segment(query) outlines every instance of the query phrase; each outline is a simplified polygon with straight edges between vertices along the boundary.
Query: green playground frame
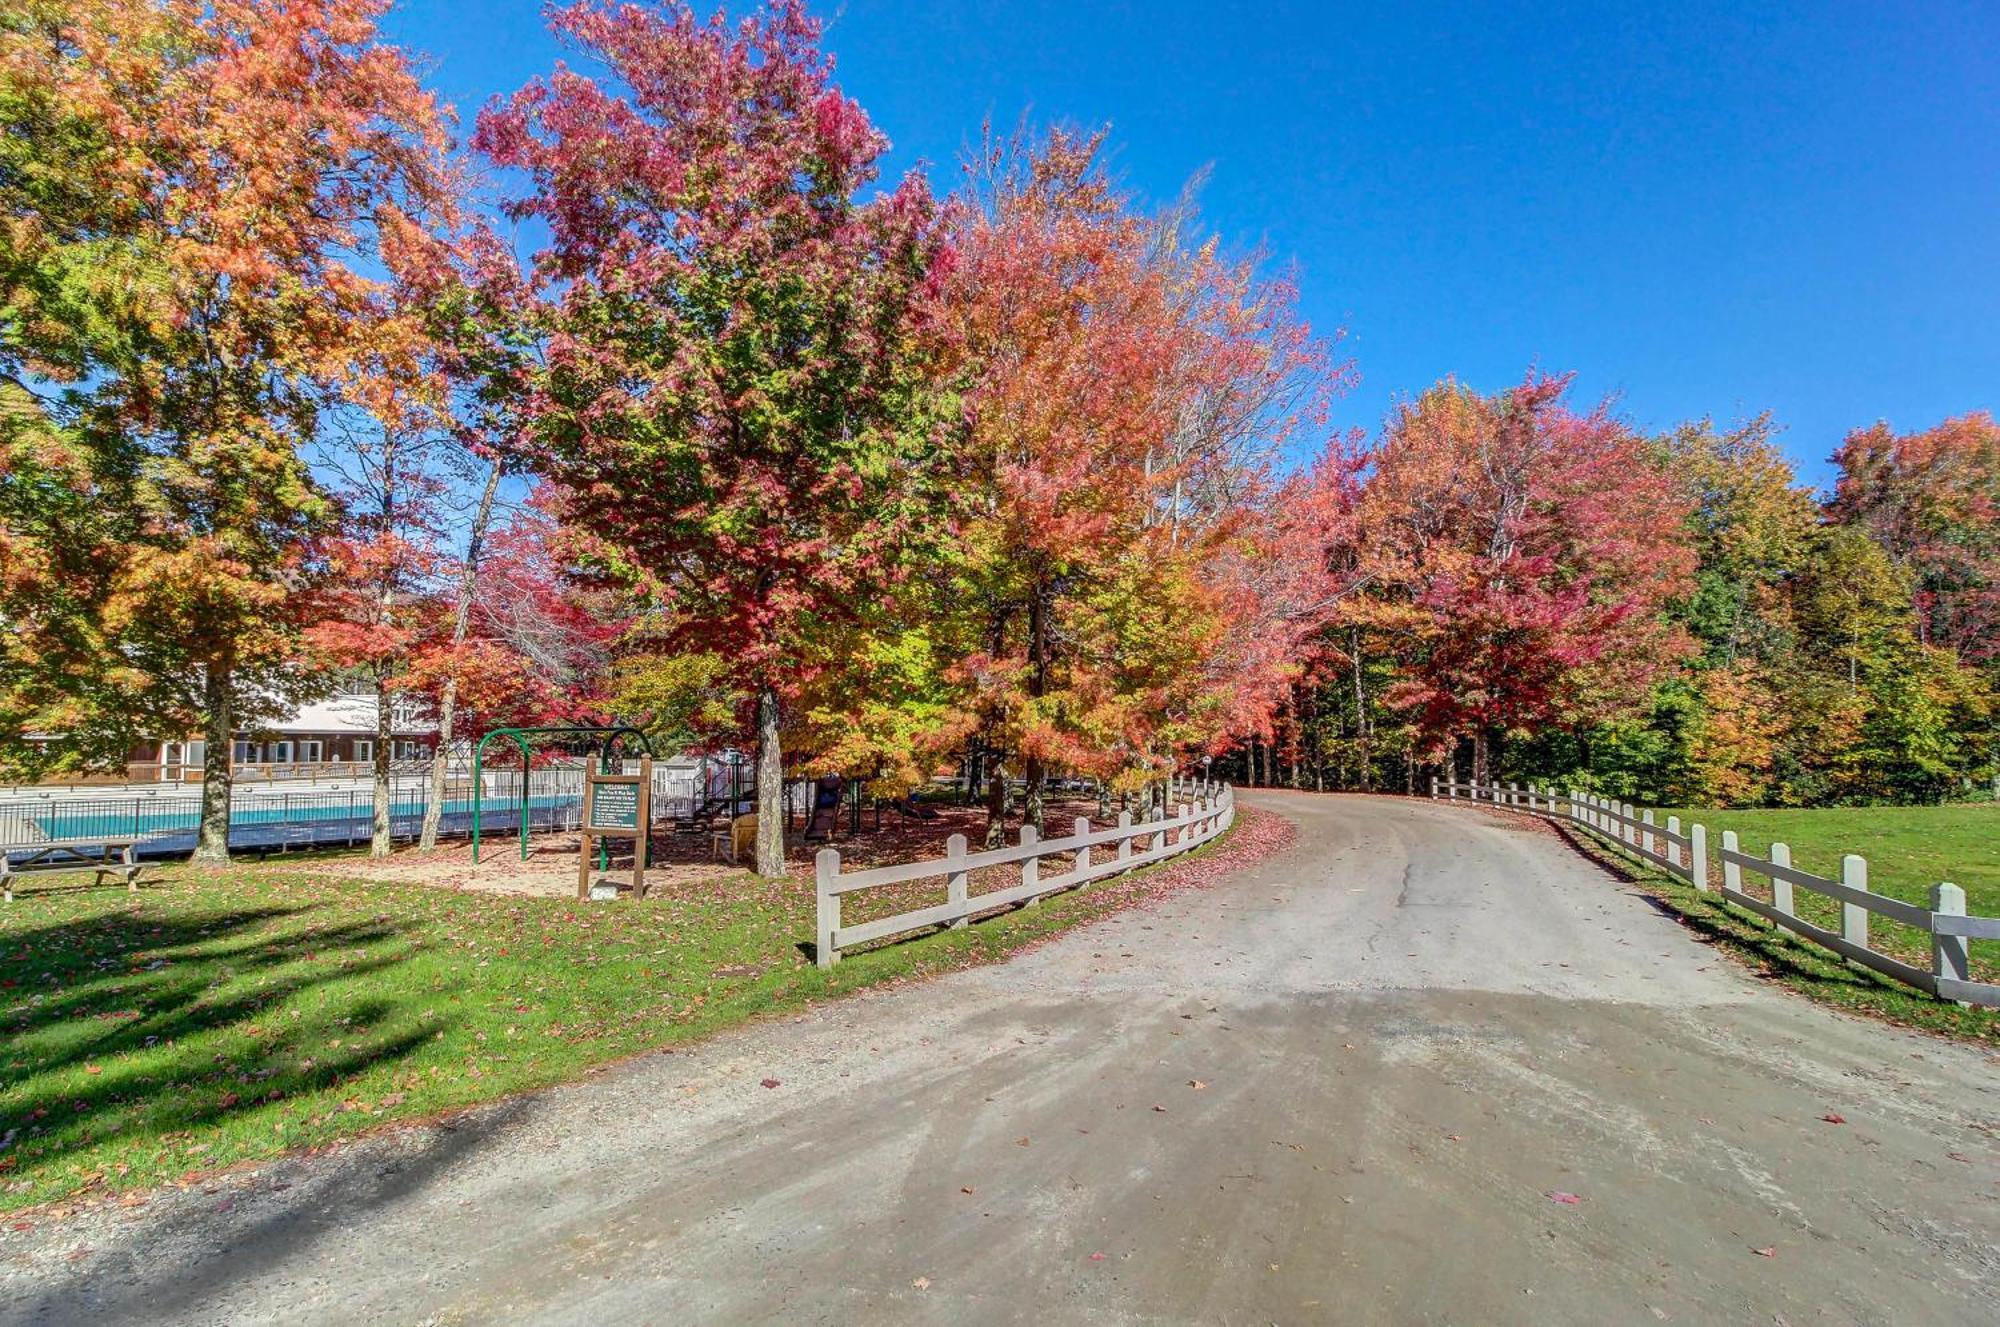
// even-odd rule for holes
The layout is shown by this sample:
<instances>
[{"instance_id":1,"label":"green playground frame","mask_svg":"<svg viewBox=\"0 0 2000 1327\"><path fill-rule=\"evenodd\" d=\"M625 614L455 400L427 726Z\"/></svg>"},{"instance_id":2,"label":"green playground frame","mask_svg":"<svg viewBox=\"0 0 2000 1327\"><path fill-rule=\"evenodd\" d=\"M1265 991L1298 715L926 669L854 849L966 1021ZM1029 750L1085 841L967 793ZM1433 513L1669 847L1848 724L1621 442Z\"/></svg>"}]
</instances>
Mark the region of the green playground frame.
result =
<instances>
[{"instance_id":1,"label":"green playground frame","mask_svg":"<svg viewBox=\"0 0 2000 1327\"><path fill-rule=\"evenodd\" d=\"M476 744L473 763L472 858L475 865L479 860L483 814L483 755L488 743L498 736L512 739L522 754L523 776L520 795L519 848L522 861L528 859L529 819L529 776L532 753L527 740L530 736L558 734L573 736L597 736L600 773L613 772L612 755L614 745L626 738L635 739L644 754L658 758L644 732L628 725L598 726L553 726L496 728L483 735Z\"/></svg>"}]
</instances>

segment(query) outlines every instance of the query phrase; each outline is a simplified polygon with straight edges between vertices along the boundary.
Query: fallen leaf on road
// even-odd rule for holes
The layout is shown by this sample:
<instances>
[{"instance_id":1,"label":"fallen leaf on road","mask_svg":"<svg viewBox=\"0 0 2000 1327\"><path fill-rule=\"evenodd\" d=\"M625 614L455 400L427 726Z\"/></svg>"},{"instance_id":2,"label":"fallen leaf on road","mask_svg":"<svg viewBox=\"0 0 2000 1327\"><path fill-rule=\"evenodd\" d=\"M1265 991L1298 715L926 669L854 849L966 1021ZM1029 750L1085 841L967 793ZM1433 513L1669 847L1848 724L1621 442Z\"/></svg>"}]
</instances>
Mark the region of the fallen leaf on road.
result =
<instances>
[{"instance_id":1,"label":"fallen leaf on road","mask_svg":"<svg viewBox=\"0 0 2000 1327\"><path fill-rule=\"evenodd\" d=\"M1824 1121L1831 1124L1844 1124L1847 1122L1844 1116L1837 1112L1830 1111L1821 1115L1819 1118Z\"/></svg>"},{"instance_id":2,"label":"fallen leaf on road","mask_svg":"<svg viewBox=\"0 0 2000 1327\"><path fill-rule=\"evenodd\" d=\"M1774 1246L1764 1246L1766 1247L1754 1248L1751 1251L1758 1256L1769 1258L1775 1258L1776 1251Z\"/></svg>"},{"instance_id":3,"label":"fallen leaf on road","mask_svg":"<svg viewBox=\"0 0 2000 1327\"><path fill-rule=\"evenodd\" d=\"M1200 1090L1205 1089L1208 1085L1205 1081L1197 1079L1190 1079L1188 1085L1191 1089Z\"/></svg>"},{"instance_id":4,"label":"fallen leaf on road","mask_svg":"<svg viewBox=\"0 0 2000 1327\"><path fill-rule=\"evenodd\" d=\"M1583 1201L1579 1195L1564 1191L1546 1191L1545 1196L1550 1200L1559 1204L1572 1205L1579 1205Z\"/></svg>"},{"instance_id":5,"label":"fallen leaf on road","mask_svg":"<svg viewBox=\"0 0 2000 1327\"><path fill-rule=\"evenodd\" d=\"M774 1089L781 1086L781 1081L774 1078L766 1078L761 1081L761 1086L767 1089Z\"/></svg>"},{"instance_id":6,"label":"fallen leaf on road","mask_svg":"<svg viewBox=\"0 0 2000 1327\"><path fill-rule=\"evenodd\" d=\"M1089 1255L1089 1260L1095 1262L1100 1262L1105 1260L1107 1255L1101 1252L1094 1252Z\"/></svg>"},{"instance_id":7,"label":"fallen leaf on road","mask_svg":"<svg viewBox=\"0 0 2000 1327\"><path fill-rule=\"evenodd\" d=\"M1024 1136L1016 1140L1015 1146L1026 1147L1030 1145L1030 1137Z\"/></svg>"},{"instance_id":8,"label":"fallen leaf on road","mask_svg":"<svg viewBox=\"0 0 2000 1327\"><path fill-rule=\"evenodd\" d=\"M911 1283L912 1287L919 1290L927 1290L931 1284L930 1280L926 1277L917 1277Z\"/></svg>"},{"instance_id":9,"label":"fallen leaf on road","mask_svg":"<svg viewBox=\"0 0 2000 1327\"><path fill-rule=\"evenodd\" d=\"M1462 1136L1457 1134L1449 1134L1445 1136L1447 1140L1456 1142L1458 1141L1462 1141Z\"/></svg>"},{"instance_id":10,"label":"fallen leaf on road","mask_svg":"<svg viewBox=\"0 0 2000 1327\"><path fill-rule=\"evenodd\" d=\"M973 1186L962 1186L960 1192L968 1195L972 1194L976 1191Z\"/></svg>"},{"instance_id":11,"label":"fallen leaf on road","mask_svg":"<svg viewBox=\"0 0 2000 1327\"><path fill-rule=\"evenodd\" d=\"M1151 1108L1152 1112L1163 1113L1167 1113L1167 1109L1164 1105L1158 1104L1154 1104Z\"/></svg>"}]
</instances>

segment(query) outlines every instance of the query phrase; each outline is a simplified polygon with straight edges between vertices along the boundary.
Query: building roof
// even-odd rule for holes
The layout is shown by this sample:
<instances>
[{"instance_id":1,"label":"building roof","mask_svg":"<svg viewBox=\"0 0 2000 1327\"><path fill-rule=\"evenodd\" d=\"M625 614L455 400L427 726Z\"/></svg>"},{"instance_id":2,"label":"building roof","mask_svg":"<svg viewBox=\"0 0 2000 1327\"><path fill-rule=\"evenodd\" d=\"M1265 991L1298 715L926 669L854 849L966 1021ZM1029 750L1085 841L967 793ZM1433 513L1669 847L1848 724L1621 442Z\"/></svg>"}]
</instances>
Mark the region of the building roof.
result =
<instances>
[{"instance_id":1,"label":"building roof","mask_svg":"<svg viewBox=\"0 0 2000 1327\"><path fill-rule=\"evenodd\" d=\"M364 737L373 736L377 727L376 696L369 695L337 695L326 700L303 705L290 714L256 726L256 730L279 733L348 734ZM397 736L427 735L435 731L435 725L424 721L411 705L392 701L392 731Z\"/></svg>"}]
</instances>

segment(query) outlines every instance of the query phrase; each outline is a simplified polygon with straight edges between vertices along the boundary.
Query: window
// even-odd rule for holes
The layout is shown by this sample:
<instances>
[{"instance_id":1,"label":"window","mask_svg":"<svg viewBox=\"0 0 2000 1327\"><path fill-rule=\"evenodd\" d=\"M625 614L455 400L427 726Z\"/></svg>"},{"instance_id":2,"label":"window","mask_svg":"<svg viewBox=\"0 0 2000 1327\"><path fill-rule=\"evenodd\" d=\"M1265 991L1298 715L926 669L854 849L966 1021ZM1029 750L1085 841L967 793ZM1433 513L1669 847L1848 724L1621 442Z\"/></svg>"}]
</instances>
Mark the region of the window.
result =
<instances>
[{"instance_id":1,"label":"window","mask_svg":"<svg viewBox=\"0 0 2000 1327\"><path fill-rule=\"evenodd\" d=\"M270 743L266 745L266 754L268 758L268 763L279 764L290 763L293 759L293 743L287 740Z\"/></svg>"},{"instance_id":2,"label":"window","mask_svg":"<svg viewBox=\"0 0 2000 1327\"><path fill-rule=\"evenodd\" d=\"M299 743L299 759L301 763L314 764L320 763L322 759L322 742L318 740L304 740Z\"/></svg>"},{"instance_id":3,"label":"window","mask_svg":"<svg viewBox=\"0 0 2000 1327\"><path fill-rule=\"evenodd\" d=\"M372 762L374 744L372 740L357 739L353 743L353 760L362 763Z\"/></svg>"},{"instance_id":4,"label":"window","mask_svg":"<svg viewBox=\"0 0 2000 1327\"><path fill-rule=\"evenodd\" d=\"M234 742L233 762L240 765L254 763L257 757L255 745L247 740L238 740Z\"/></svg>"}]
</instances>

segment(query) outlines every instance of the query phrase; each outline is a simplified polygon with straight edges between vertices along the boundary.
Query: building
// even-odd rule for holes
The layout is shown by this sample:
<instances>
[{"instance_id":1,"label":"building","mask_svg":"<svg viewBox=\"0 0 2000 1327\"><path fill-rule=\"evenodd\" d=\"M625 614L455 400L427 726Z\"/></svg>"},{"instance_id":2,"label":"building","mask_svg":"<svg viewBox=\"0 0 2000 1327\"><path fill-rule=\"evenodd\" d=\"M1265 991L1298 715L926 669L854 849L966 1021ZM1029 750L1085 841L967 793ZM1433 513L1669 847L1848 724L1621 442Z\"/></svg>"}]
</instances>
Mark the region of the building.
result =
<instances>
[{"instance_id":1,"label":"building","mask_svg":"<svg viewBox=\"0 0 2000 1327\"><path fill-rule=\"evenodd\" d=\"M305 705L283 718L235 734L232 755L234 777L240 781L360 778L372 773L377 737L376 695L358 685L323 701ZM199 782L202 777L206 743L198 738L140 743L129 755L126 771L78 777L64 781L80 783L116 783ZM429 759L437 738L435 724L410 701L392 700L390 761L406 768Z\"/></svg>"}]
</instances>

